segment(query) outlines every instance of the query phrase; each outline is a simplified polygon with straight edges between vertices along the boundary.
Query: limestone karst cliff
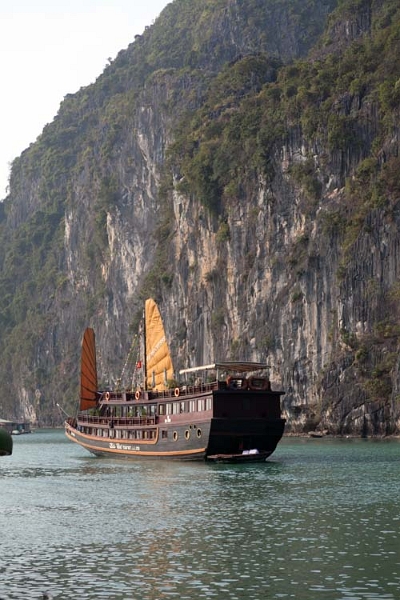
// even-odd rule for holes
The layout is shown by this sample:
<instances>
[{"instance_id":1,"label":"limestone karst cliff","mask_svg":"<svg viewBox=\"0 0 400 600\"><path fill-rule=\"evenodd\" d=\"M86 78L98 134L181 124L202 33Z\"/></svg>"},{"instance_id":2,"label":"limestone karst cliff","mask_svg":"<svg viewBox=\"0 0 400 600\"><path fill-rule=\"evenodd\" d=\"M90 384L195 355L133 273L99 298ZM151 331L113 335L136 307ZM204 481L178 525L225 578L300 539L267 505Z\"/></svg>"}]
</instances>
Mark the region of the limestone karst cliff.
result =
<instances>
[{"instance_id":1,"label":"limestone karst cliff","mask_svg":"<svg viewBox=\"0 0 400 600\"><path fill-rule=\"evenodd\" d=\"M61 421L56 402L72 411L77 398L80 339L87 324L96 328L101 380L110 384L119 377L137 327L144 298L152 294L159 302L177 369L223 357L268 360L273 385L285 389L284 407L289 430L304 431L318 427L334 433L381 434L399 432L399 241L399 196L398 121L400 94L399 50L400 12L395 1L261 0L174 0L153 24L109 65L94 84L64 99L54 122L46 126L40 138L13 162L9 195L1 206L0 295L1 342L2 417L24 414L47 424Z\"/></svg>"}]
</instances>

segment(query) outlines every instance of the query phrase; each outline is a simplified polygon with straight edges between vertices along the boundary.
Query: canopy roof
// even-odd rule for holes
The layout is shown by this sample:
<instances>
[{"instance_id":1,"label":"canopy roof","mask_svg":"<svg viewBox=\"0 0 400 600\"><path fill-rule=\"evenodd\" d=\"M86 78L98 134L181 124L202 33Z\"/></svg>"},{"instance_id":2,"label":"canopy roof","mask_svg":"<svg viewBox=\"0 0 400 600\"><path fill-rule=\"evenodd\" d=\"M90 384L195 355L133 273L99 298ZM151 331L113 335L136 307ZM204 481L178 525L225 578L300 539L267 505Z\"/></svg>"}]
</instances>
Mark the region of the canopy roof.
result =
<instances>
[{"instance_id":1,"label":"canopy roof","mask_svg":"<svg viewBox=\"0 0 400 600\"><path fill-rule=\"evenodd\" d=\"M245 361L224 361L222 362L216 362L211 364L180 370L179 373L180 374L192 373L205 370L215 370L232 371L241 373L245 373L265 369L270 366L264 363Z\"/></svg>"}]
</instances>

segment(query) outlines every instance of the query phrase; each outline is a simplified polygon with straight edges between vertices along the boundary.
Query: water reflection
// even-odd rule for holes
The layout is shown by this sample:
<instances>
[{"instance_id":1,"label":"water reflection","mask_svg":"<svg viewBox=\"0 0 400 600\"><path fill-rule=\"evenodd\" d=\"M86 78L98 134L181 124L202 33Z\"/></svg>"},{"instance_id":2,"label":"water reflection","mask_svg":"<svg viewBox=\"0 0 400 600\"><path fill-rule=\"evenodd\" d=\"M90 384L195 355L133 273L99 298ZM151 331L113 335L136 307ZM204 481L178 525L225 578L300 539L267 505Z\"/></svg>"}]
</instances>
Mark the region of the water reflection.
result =
<instances>
[{"instance_id":1,"label":"water reflection","mask_svg":"<svg viewBox=\"0 0 400 600\"><path fill-rule=\"evenodd\" d=\"M271 462L257 465L218 465L100 460L65 442L61 431L18 437L13 456L1 464L1 501L2 561L0 565L0 597L9 600L41 598L42 591L50 590L54 598L162 600L169 598L218 598L262 600L280 598L339 600L394 599L400 596L400 565L396 542L399 530L398 471L399 444L395 441L387 443L316 440L285 440Z\"/></svg>"}]
</instances>

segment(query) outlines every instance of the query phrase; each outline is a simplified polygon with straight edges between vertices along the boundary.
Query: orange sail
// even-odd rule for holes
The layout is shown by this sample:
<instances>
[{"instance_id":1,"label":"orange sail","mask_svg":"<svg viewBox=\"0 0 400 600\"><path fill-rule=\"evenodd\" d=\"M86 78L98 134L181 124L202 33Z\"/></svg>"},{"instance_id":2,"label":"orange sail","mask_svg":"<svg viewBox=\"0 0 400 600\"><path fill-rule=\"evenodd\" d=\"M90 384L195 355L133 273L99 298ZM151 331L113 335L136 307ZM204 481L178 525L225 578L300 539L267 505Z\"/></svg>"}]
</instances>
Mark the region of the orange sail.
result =
<instances>
[{"instance_id":1,"label":"orange sail","mask_svg":"<svg viewBox=\"0 0 400 600\"><path fill-rule=\"evenodd\" d=\"M145 301L145 321L146 343L146 378L147 388L163 391L168 388L167 381L173 379L174 375L172 361L169 350L160 313L156 303L151 298Z\"/></svg>"},{"instance_id":2,"label":"orange sail","mask_svg":"<svg viewBox=\"0 0 400 600\"><path fill-rule=\"evenodd\" d=\"M81 365L81 391L80 410L86 410L96 406L97 402L97 372L96 359L95 336L93 329L87 328L84 333L82 344Z\"/></svg>"}]
</instances>

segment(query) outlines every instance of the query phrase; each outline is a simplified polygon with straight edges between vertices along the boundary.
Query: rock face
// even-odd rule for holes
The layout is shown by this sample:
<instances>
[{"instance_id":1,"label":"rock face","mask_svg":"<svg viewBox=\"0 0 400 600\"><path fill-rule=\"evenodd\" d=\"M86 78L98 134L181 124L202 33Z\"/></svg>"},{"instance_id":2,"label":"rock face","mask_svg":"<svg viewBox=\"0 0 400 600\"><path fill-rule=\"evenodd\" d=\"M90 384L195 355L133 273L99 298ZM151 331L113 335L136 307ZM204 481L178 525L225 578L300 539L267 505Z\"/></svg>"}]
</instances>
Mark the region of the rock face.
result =
<instances>
[{"instance_id":1,"label":"rock face","mask_svg":"<svg viewBox=\"0 0 400 600\"><path fill-rule=\"evenodd\" d=\"M211 99L209 91L220 71L250 55L273 57L276 71L312 50L310 62L370 33L372 15L365 7L330 21L325 45L313 48L335 3L317 1L292 7L290 2L228 0L214 3L177 0L166 8L159 20L113 62L94 85L64 99L55 122L46 127L41 138L15 161L2 217L3 345L1 376L8 395L1 408L9 417L23 413L47 424L60 422L57 402L72 410L77 399L80 340L86 325L95 327L100 377L104 385L112 385L120 378L136 330L145 296L154 295L158 301L177 369L227 359L267 360L273 387L286 390L283 406L289 430L297 432L319 429L333 433L382 434L399 432L398 291L400 246L398 197L384 208L378 203L356 213L347 189L361 162L368 157L379 131L379 107L356 90L338 94L334 114L351 119L361 143L357 147L329 145L325 134L311 137L299 119L287 118L285 136L276 137L269 149L270 172L245 165L240 185L225 186L218 212L210 210L188 186L183 159L173 146L186 122ZM394 125L381 164L397 153L398 130ZM207 119L235 112L237 105L225 103L207 114ZM175 53L162 46L176 30ZM196 26L186 23L197 14ZM277 77L269 74L264 86ZM201 36L203 22L210 23Z\"/></svg>"}]
</instances>

